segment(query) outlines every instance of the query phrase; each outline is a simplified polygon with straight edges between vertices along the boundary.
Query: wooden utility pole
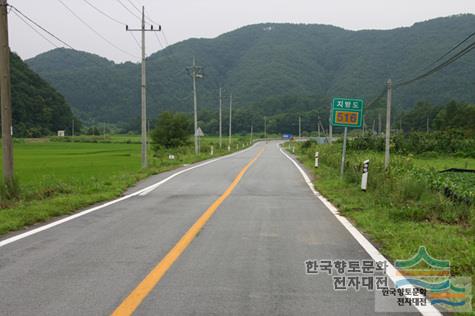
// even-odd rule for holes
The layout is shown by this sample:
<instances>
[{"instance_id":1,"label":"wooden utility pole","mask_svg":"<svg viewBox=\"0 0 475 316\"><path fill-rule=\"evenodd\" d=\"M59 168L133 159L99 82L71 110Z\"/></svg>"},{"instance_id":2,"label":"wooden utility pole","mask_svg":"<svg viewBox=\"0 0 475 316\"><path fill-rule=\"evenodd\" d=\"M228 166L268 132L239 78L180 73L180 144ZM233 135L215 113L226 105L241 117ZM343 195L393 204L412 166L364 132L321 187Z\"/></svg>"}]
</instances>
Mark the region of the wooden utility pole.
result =
<instances>
[{"instance_id":1,"label":"wooden utility pole","mask_svg":"<svg viewBox=\"0 0 475 316\"><path fill-rule=\"evenodd\" d=\"M195 57L193 57L193 62L192 66L188 69L190 72L192 78L193 86L194 118L194 128L195 154L198 155L199 153L198 124L197 103L197 102L196 79L200 79L203 78L202 69L201 67L197 66L195 61Z\"/></svg>"},{"instance_id":2,"label":"wooden utility pole","mask_svg":"<svg viewBox=\"0 0 475 316\"><path fill-rule=\"evenodd\" d=\"M387 82L387 100L386 119L386 123L385 144L385 157L384 164L386 170L389 167L390 159L390 140L391 118L391 113L392 91L392 82L390 78Z\"/></svg>"},{"instance_id":3,"label":"wooden utility pole","mask_svg":"<svg viewBox=\"0 0 475 316\"><path fill-rule=\"evenodd\" d=\"M378 135L380 135L382 131L382 127L381 114L378 109Z\"/></svg>"},{"instance_id":4,"label":"wooden utility pole","mask_svg":"<svg viewBox=\"0 0 475 316\"><path fill-rule=\"evenodd\" d=\"M219 144L220 150L222 147L222 89L220 86L219 91Z\"/></svg>"},{"instance_id":5,"label":"wooden utility pole","mask_svg":"<svg viewBox=\"0 0 475 316\"><path fill-rule=\"evenodd\" d=\"M142 23L140 29L129 29L128 25L126 25L126 31L141 31L141 52L142 56L141 67L141 160L142 168L146 168L148 166L147 149L147 130L146 91L146 61L145 38L145 31L160 31L162 26L159 26L158 30L154 30L153 25L151 25L150 29L145 29L145 17L144 8L142 5Z\"/></svg>"},{"instance_id":6,"label":"wooden utility pole","mask_svg":"<svg viewBox=\"0 0 475 316\"><path fill-rule=\"evenodd\" d=\"M298 129L299 136L299 140L301 137L301 116L299 116L299 131Z\"/></svg>"},{"instance_id":7,"label":"wooden utility pole","mask_svg":"<svg viewBox=\"0 0 475 316\"><path fill-rule=\"evenodd\" d=\"M12 186L14 173L13 170L13 153L12 136L13 132L12 121L11 96L10 63L10 52L8 34L7 0L0 0L0 92L1 114L2 135L3 171L4 184L8 186Z\"/></svg>"},{"instance_id":8,"label":"wooden utility pole","mask_svg":"<svg viewBox=\"0 0 475 316\"><path fill-rule=\"evenodd\" d=\"M252 144L253 140L253 124L251 124L251 131L250 129L251 134L250 141L250 146Z\"/></svg>"},{"instance_id":9,"label":"wooden utility pole","mask_svg":"<svg viewBox=\"0 0 475 316\"><path fill-rule=\"evenodd\" d=\"M230 94L229 112L229 127L228 144L228 150L230 150L231 143L232 137L232 94Z\"/></svg>"},{"instance_id":10,"label":"wooden utility pole","mask_svg":"<svg viewBox=\"0 0 475 316\"><path fill-rule=\"evenodd\" d=\"M264 117L264 133L266 144L267 142L267 119L268 118Z\"/></svg>"}]
</instances>

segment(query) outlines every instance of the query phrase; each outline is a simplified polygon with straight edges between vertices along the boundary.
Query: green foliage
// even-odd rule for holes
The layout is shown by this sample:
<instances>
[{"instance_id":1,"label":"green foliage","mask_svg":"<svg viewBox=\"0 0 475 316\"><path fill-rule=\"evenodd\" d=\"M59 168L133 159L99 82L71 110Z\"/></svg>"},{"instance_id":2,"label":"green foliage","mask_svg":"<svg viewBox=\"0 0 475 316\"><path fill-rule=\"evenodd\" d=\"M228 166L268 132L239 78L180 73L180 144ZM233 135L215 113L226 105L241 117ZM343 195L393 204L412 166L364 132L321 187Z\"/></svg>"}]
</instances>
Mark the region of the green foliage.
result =
<instances>
[{"instance_id":1,"label":"green foliage","mask_svg":"<svg viewBox=\"0 0 475 316\"><path fill-rule=\"evenodd\" d=\"M392 78L395 82L413 77L421 73L426 66L475 29L475 16L469 14L436 19L416 24L411 27L381 31L373 30L351 31L327 25L281 24L262 24L247 26L211 39L191 39L170 46L150 56L147 61L148 95L149 102L158 106L150 107L150 114L155 117L159 111L174 111L191 112L192 99L190 89L191 80L183 70L192 63L192 57L196 56L197 63L205 68L205 78L198 82L199 119L204 118L203 109L218 109L218 85L230 89L224 93L226 102L231 88L235 97L235 108L247 108L257 104L262 112L243 112L243 118L255 117L261 126L262 113L272 118L272 123L279 127L279 131L295 132L290 123L296 120L288 114L328 108L329 100L324 97L339 96L358 97L370 101L383 89L387 78ZM117 64L92 54L64 49L56 49L28 60L29 65L62 93L82 118L113 122L134 119L140 115L139 103L140 99L139 64L127 63ZM411 106L420 100L439 105L453 100L475 101L475 91L471 84L474 80L475 55L469 54L441 72L411 85L397 89L394 95L394 109L398 111ZM367 123L371 124L382 111L381 104L375 104L373 112L367 114ZM236 132L249 131L249 122L236 126ZM213 123L216 127L217 116L213 115ZM315 115L311 130L315 130ZM277 116L280 112L288 115ZM311 100L302 100L302 96Z\"/></svg>"},{"instance_id":2,"label":"green foliage","mask_svg":"<svg viewBox=\"0 0 475 316\"><path fill-rule=\"evenodd\" d=\"M0 183L0 209L7 206L8 205L14 200L18 199L20 195L20 188L17 180L13 178L13 182L9 183Z\"/></svg>"},{"instance_id":3,"label":"green foliage","mask_svg":"<svg viewBox=\"0 0 475 316\"><path fill-rule=\"evenodd\" d=\"M358 186L361 180L362 164L364 160L370 159L370 178L368 182L368 191L374 192L377 197L377 204L397 206L397 210L390 215L395 218L418 221L425 220L432 220L450 223L468 223L470 211L473 207L475 190L472 184L472 177L462 183L458 177L456 182L452 181L443 173L439 173L434 170L423 169L415 166L413 157L408 156L392 155L391 160L391 169L385 172L383 154L373 151L349 148L346 161L344 179L348 183ZM315 151L320 151L320 164L332 169L337 177L341 159L341 144L325 145L308 144L304 143L298 147L299 154L307 160L313 161ZM448 189L453 195L446 195Z\"/></svg>"},{"instance_id":4,"label":"green foliage","mask_svg":"<svg viewBox=\"0 0 475 316\"><path fill-rule=\"evenodd\" d=\"M404 134L399 133L391 137L391 145L392 149L395 153L406 154L423 154L427 156L441 154L454 154L465 157L475 157L475 138L470 138L465 136L465 131L459 130L446 130L448 131L420 132L412 132ZM348 147L357 150L365 150L384 151L385 139L382 137L368 134L364 136L359 135L348 141Z\"/></svg>"},{"instance_id":5,"label":"green foliage","mask_svg":"<svg viewBox=\"0 0 475 316\"><path fill-rule=\"evenodd\" d=\"M0 185L0 235L53 217L67 214L92 204L119 196L129 187L145 177L205 159L219 156L228 153L226 148L219 149L216 138L204 137L202 144L203 151L199 156L195 155L192 146L180 147L179 151L171 148L169 153L177 155L175 160L168 160L168 152L162 152L156 157L150 155L149 168L145 169L140 168L140 144L136 143L130 144L125 141L131 139L127 136L115 136L111 138L117 143L80 143L78 138L73 142L27 141L15 142L16 191L17 197L6 199L6 192ZM233 138L233 144L245 144L249 138ZM214 156L210 155L209 149L210 145L214 145ZM237 150L233 145L231 151Z\"/></svg>"},{"instance_id":6,"label":"green foliage","mask_svg":"<svg viewBox=\"0 0 475 316\"><path fill-rule=\"evenodd\" d=\"M30 69L17 55L12 53L11 56L11 76L13 129L15 137L39 137L50 134L56 133L57 130L68 130L74 117L68 105L62 96L53 88ZM80 128L80 123L76 120L77 127Z\"/></svg>"},{"instance_id":7,"label":"green foliage","mask_svg":"<svg viewBox=\"0 0 475 316\"><path fill-rule=\"evenodd\" d=\"M154 143L160 147L169 148L177 147L186 145L193 128L191 128L191 121L187 115L180 113L164 112L159 115L156 124L156 126L152 132L151 136Z\"/></svg>"}]
</instances>

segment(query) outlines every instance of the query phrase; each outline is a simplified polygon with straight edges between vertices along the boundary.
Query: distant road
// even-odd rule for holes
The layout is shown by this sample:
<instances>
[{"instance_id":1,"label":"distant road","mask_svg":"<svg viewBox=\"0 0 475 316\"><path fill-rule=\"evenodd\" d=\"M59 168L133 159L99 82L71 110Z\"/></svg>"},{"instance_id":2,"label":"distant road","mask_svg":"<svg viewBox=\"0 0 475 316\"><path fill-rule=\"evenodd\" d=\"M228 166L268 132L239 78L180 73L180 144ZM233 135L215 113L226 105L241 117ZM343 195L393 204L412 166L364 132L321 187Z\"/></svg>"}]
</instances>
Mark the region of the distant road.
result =
<instances>
[{"instance_id":1,"label":"distant road","mask_svg":"<svg viewBox=\"0 0 475 316\"><path fill-rule=\"evenodd\" d=\"M280 152L276 142L259 143L250 149L177 175L156 188L29 236L0 247L0 315L110 315L126 315L133 312L140 315L374 315L374 293L363 290L334 292L332 277L326 274L305 275L306 259L370 259L369 255L348 231L312 192L293 163ZM148 179L147 183L158 182L175 173L171 172Z\"/></svg>"}]
</instances>

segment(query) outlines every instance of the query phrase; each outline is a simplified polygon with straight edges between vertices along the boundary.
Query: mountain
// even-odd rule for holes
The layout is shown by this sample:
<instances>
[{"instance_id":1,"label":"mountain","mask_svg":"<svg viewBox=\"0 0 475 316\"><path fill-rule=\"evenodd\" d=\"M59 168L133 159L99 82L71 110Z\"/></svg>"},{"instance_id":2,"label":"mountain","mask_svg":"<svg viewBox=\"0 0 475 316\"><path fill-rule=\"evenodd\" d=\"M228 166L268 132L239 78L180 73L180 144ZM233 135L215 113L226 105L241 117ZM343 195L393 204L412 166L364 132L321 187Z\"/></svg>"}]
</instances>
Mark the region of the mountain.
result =
<instances>
[{"instance_id":1,"label":"mountain","mask_svg":"<svg viewBox=\"0 0 475 316\"><path fill-rule=\"evenodd\" d=\"M410 27L404 27L391 30L372 30L352 31L329 25L289 24L262 24L247 26L211 39L191 39L175 44L149 56L147 61L148 105L151 116L155 117L160 110L192 111L191 77L186 72L194 55L198 65L203 66L205 78L198 81L198 100L200 109L217 107L218 85L224 86L227 95L232 91L236 107L266 103L283 98L299 96L310 97L316 100L328 100L333 96L344 96L362 98L369 102L383 90L387 79L392 78L396 82L412 78L428 69L431 63L475 30L475 15L464 14L417 23ZM76 113L85 119L111 122L126 121L138 116L140 112L140 69L138 64L130 63L116 64L96 55L65 49L54 49L26 61L31 67L63 94ZM470 53L440 72L405 87L393 91L394 108L399 109L412 107L419 100L443 105L451 100L475 102L475 54ZM306 102L313 107L315 102ZM326 102L322 107L329 107Z\"/></svg>"},{"instance_id":2,"label":"mountain","mask_svg":"<svg viewBox=\"0 0 475 316\"><path fill-rule=\"evenodd\" d=\"M58 130L64 130L71 126L72 119L74 118L71 109L61 94L57 92L54 88L28 67L16 54L11 53L11 84L12 106L13 128L15 137L37 137L55 133ZM79 122L75 123L79 126Z\"/></svg>"}]
</instances>

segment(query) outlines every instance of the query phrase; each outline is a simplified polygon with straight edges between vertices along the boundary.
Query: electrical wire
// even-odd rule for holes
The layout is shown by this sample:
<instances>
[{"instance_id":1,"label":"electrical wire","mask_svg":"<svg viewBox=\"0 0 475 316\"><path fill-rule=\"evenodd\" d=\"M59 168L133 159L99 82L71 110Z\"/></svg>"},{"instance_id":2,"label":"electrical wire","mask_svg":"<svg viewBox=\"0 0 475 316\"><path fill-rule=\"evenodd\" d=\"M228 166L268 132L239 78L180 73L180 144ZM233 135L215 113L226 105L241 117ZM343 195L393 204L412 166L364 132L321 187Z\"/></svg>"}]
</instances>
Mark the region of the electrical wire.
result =
<instances>
[{"instance_id":1,"label":"electrical wire","mask_svg":"<svg viewBox=\"0 0 475 316\"><path fill-rule=\"evenodd\" d=\"M126 32L130 34L139 48L141 49L141 46L137 39L133 33L134 32Z\"/></svg>"},{"instance_id":2,"label":"electrical wire","mask_svg":"<svg viewBox=\"0 0 475 316\"><path fill-rule=\"evenodd\" d=\"M98 8L92 4L87 0L82 0L86 3L91 7L114 22L125 26L127 24L111 16L102 10Z\"/></svg>"},{"instance_id":3,"label":"electrical wire","mask_svg":"<svg viewBox=\"0 0 475 316\"><path fill-rule=\"evenodd\" d=\"M13 5L9 5L14 11L18 13L23 17L45 32L66 46L72 49L74 49L73 47L53 34L49 31L36 22L21 11L14 6Z\"/></svg>"},{"instance_id":4,"label":"electrical wire","mask_svg":"<svg viewBox=\"0 0 475 316\"><path fill-rule=\"evenodd\" d=\"M24 19L22 16L15 11L10 11L12 12L24 23L36 33L53 46L57 48L59 48L59 46L54 43L49 39L41 33Z\"/></svg>"},{"instance_id":5,"label":"electrical wire","mask_svg":"<svg viewBox=\"0 0 475 316\"><path fill-rule=\"evenodd\" d=\"M126 51L116 45L110 41L91 26L80 17L71 9L61 0L56 0L59 2L75 17L83 24L99 37L102 39L112 47L116 48L116 49L125 54L135 58L139 57Z\"/></svg>"},{"instance_id":6,"label":"electrical wire","mask_svg":"<svg viewBox=\"0 0 475 316\"><path fill-rule=\"evenodd\" d=\"M161 42L159 36L158 37L157 32L152 32L155 36L161 49L165 48L164 47Z\"/></svg>"},{"instance_id":7,"label":"electrical wire","mask_svg":"<svg viewBox=\"0 0 475 316\"><path fill-rule=\"evenodd\" d=\"M472 43L444 62L422 74L412 79L401 82L394 85L395 88L411 84L412 83L422 79L442 69L456 61L458 59L462 57L475 48L475 42L472 42Z\"/></svg>"},{"instance_id":8,"label":"electrical wire","mask_svg":"<svg viewBox=\"0 0 475 316\"><path fill-rule=\"evenodd\" d=\"M438 62L447 56L460 46L467 41L472 37L475 35L475 32L473 32L465 38L465 39L458 43L452 48L447 52L432 63L429 65L431 66Z\"/></svg>"},{"instance_id":9,"label":"electrical wire","mask_svg":"<svg viewBox=\"0 0 475 316\"><path fill-rule=\"evenodd\" d=\"M386 95L387 89L385 86L378 95L369 103L365 106L365 110L366 110L375 104L385 95Z\"/></svg>"},{"instance_id":10,"label":"electrical wire","mask_svg":"<svg viewBox=\"0 0 475 316\"><path fill-rule=\"evenodd\" d=\"M129 2L136 10L140 15L142 13L140 9L130 0L127 0L127 2Z\"/></svg>"},{"instance_id":11,"label":"electrical wire","mask_svg":"<svg viewBox=\"0 0 475 316\"><path fill-rule=\"evenodd\" d=\"M125 5L124 4L121 0L116 0L118 3L132 15L139 19L140 21L141 19L141 17L137 15L133 12Z\"/></svg>"}]
</instances>

